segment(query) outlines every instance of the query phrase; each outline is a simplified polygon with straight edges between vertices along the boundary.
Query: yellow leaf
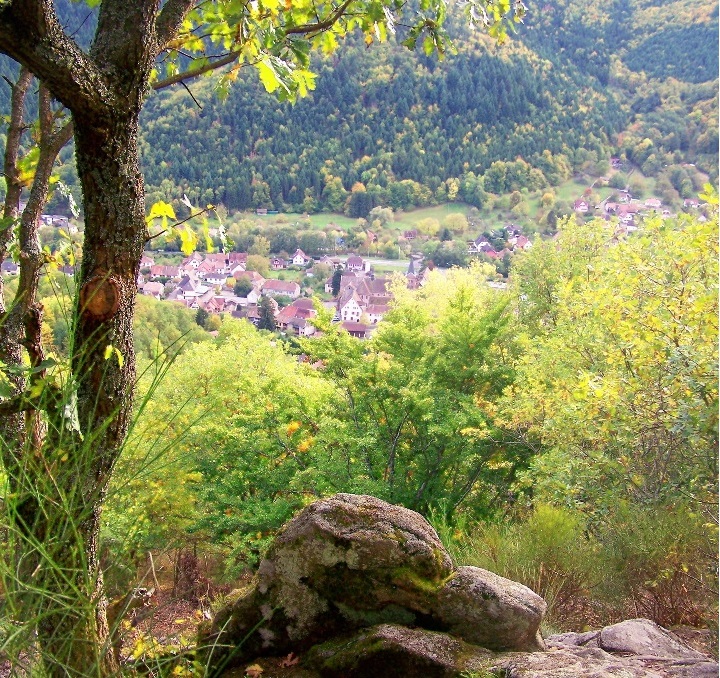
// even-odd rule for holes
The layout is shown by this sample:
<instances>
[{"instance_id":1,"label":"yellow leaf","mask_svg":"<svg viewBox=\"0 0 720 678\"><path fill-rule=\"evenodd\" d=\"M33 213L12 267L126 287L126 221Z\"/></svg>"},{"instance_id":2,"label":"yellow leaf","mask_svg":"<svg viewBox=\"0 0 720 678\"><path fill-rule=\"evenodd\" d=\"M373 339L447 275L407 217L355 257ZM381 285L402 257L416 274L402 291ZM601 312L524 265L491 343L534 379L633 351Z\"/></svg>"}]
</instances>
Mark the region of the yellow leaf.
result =
<instances>
[{"instance_id":1,"label":"yellow leaf","mask_svg":"<svg viewBox=\"0 0 720 678\"><path fill-rule=\"evenodd\" d=\"M264 669L258 664L254 664L249 666L245 669L245 675L249 678L259 678L264 671Z\"/></svg>"},{"instance_id":2,"label":"yellow leaf","mask_svg":"<svg viewBox=\"0 0 720 678\"><path fill-rule=\"evenodd\" d=\"M267 92L271 93L278 89L280 82L274 69L265 61L262 61L257 64L260 79Z\"/></svg>"}]
</instances>

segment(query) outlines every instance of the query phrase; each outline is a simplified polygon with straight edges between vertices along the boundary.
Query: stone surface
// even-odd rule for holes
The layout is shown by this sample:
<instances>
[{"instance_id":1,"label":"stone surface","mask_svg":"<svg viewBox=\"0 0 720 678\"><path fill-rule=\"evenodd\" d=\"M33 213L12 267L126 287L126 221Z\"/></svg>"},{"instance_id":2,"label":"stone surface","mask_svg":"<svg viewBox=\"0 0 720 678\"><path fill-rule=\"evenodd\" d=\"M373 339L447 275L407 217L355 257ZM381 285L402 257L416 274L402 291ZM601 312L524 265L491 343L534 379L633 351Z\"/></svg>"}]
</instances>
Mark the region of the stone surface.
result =
<instances>
[{"instance_id":1,"label":"stone surface","mask_svg":"<svg viewBox=\"0 0 720 678\"><path fill-rule=\"evenodd\" d=\"M471 643L498 651L512 649L528 651L543 650L545 645L539 631L540 623L546 610L546 602L527 587L483 569L474 567L460 567L445 584L439 592L435 611L441 623L441 628Z\"/></svg>"},{"instance_id":2,"label":"stone surface","mask_svg":"<svg viewBox=\"0 0 720 678\"><path fill-rule=\"evenodd\" d=\"M284 527L261 563L252 586L235 603L218 612L211 627L201 633L201 644L212 649L212 663L233 666L257 656L278 656L290 652L303 653L312 646L374 625L391 624L447 632L470 643L486 645L492 649L536 650L544 648L538 629L546 606L543 600L525 587L478 568L455 568L432 527L417 513L368 496L341 494L310 505Z\"/></svg>"},{"instance_id":3,"label":"stone surface","mask_svg":"<svg viewBox=\"0 0 720 678\"><path fill-rule=\"evenodd\" d=\"M501 655L488 670L493 675L503 676L503 678L718 678L718 664L708 660L664 660L656 658L641 658L631 655L614 655L596 647L584 647L570 646L563 648L550 648L547 652L539 653L511 654Z\"/></svg>"},{"instance_id":4,"label":"stone surface","mask_svg":"<svg viewBox=\"0 0 720 678\"><path fill-rule=\"evenodd\" d=\"M585 646L598 647L598 643L599 631L591 631L582 633L572 632L563 633L551 636L547 639L546 643L548 647L574 646Z\"/></svg>"},{"instance_id":5,"label":"stone surface","mask_svg":"<svg viewBox=\"0 0 720 678\"><path fill-rule=\"evenodd\" d=\"M353 638L332 641L312 648L304 663L317 671L325 678L378 678L384 676L396 676L406 678L453 678L464 672L470 672L482 669L492 657L492 653L479 647L470 645L447 634L395 625L378 625L357 633Z\"/></svg>"},{"instance_id":6,"label":"stone surface","mask_svg":"<svg viewBox=\"0 0 720 678\"><path fill-rule=\"evenodd\" d=\"M702 654L688 647L673 634L655 623L647 619L632 619L603 628L600 632L598 642L599 647L610 652L623 653L680 659L700 659L704 658Z\"/></svg>"},{"instance_id":7,"label":"stone surface","mask_svg":"<svg viewBox=\"0 0 720 678\"><path fill-rule=\"evenodd\" d=\"M688 647L673 634L651 621L644 619L635 619L608 626L600 630L583 633L567 633L550 636L547 640L548 653L508 654L500 657L494 667L509 678L573 678L577 676L598 678L718 678L718 664L702 654Z\"/></svg>"}]
</instances>

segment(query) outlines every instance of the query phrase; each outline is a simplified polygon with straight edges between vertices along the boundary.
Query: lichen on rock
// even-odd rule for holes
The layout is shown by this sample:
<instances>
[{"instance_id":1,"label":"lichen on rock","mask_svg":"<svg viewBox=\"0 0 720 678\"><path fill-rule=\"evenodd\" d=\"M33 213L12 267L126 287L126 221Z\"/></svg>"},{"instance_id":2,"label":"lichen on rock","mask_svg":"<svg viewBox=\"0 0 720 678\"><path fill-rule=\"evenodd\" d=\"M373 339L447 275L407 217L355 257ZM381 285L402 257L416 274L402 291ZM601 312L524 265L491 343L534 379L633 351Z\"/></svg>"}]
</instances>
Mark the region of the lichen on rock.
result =
<instances>
[{"instance_id":1,"label":"lichen on rock","mask_svg":"<svg viewBox=\"0 0 720 678\"><path fill-rule=\"evenodd\" d=\"M538 631L545 609L544 601L525 587L477 568L455 568L432 526L418 513L369 496L342 494L309 505L281 530L260 566L250 591L217 614L211 629L204 631L200 643L213 649L210 664L235 665L260 654L275 655L304 651L313 646L379 624L421 627L434 631L446 631L469 642L496 648L535 650L543 647Z\"/></svg>"}]
</instances>

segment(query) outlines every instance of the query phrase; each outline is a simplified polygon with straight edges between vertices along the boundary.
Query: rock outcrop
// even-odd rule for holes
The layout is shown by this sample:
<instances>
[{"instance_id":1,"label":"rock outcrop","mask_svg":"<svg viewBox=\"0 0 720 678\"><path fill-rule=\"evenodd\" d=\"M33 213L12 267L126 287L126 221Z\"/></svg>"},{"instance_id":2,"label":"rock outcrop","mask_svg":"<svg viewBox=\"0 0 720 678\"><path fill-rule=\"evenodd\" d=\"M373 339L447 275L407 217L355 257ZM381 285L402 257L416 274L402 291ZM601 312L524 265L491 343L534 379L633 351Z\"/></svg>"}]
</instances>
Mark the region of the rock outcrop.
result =
<instances>
[{"instance_id":1,"label":"rock outcrop","mask_svg":"<svg viewBox=\"0 0 720 678\"><path fill-rule=\"evenodd\" d=\"M496 650L540 650L545 648L538 629L546 608L545 602L528 588L478 568L455 568L432 527L417 513L368 496L340 494L309 506L283 528L262 562L252 585L235 603L220 611L200 639L211 664L216 667L238 665L256 656L305 652L311 647L379 624L448 632L454 639Z\"/></svg>"},{"instance_id":2,"label":"rock outcrop","mask_svg":"<svg viewBox=\"0 0 720 678\"><path fill-rule=\"evenodd\" d=\"M448 634L388 624L383 624L359 631L350 638L331 641L311 648L304 663L308 668L314 668L323 678L381 678L385 676L436 678L455 678L461 673L468 673L482 670L493 655L490 651L467 643Z\"/></svg>"},{"instance_id":3,"label":"rock outcrop","mask_svg":"<svg viewBox=\"0 0 720 678\"><path fill-rule=\"evenodd\" d=\"M269 550L251 586L235 602L219 612L211 625L201 633L199 654L211 676L244 677L248 667L265 678L457 678L463 675L516 678L717 678L718 664L682 643L680 639L647 619L630 620L588 633L564 633L543 640L538 631L546 606L542 599L526 587L479 568L454 566L431 526L419 514L372 497L342 494L312 504L286 525Z\"/></svg>"},{"instance_id":4,"label":"rock outcrop","mask_svg":"<svg viewBox=\"0 0 720 678\"><path fill-rule=\"evenodd\" d=\"M693 678L717 678L719 669L718 664L699 652L688 647L674 634L647 619L633 619L605 627L599 631L558 634L547 639L548 652L540 654L510 654L498 657L489 669L509 678L574 678L581 676L596 678Z\"/></svg>"}]
</instances>

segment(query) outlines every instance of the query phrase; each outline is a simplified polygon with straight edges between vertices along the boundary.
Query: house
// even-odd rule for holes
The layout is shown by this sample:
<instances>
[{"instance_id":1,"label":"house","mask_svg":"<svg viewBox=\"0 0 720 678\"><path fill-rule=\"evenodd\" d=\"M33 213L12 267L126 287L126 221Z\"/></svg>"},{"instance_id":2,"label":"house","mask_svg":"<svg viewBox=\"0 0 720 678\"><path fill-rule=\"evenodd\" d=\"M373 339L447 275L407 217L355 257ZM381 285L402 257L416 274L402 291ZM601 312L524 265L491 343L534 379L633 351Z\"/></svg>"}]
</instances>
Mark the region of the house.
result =
<instances>
[{"instance_id":1,"label":"house","mask_svg":"<svg viewBox=\"0 0 720 678\"><path fill-rule=\"evenodd\" d=\"M359 278L354 285L355 290L360 299L363 304L368 304L371 298L382 298L386 301L390 299L392 295L388 288L388 278Z\"/></svg>"},{"instance_id":2,"label":"house","mask_svg":"<svg viewBox=\"0 0 720 678\"><path fill-rule=\"evenodd\" d=\"M575 200L574 205L574 210L579 213L587 213L590 208L589 202L583 199L578 199L580 200Z\"/></svg>"},{"instance_id":3,"label":"house","mask_svg":"<svg viewBox=\"0 0 720 678\"><path fill-rule=\"evenodd\" d=\"M299 298L301 290L299 283L288 281L272 280L266 280L262 287L262 294L266 296L287 296L293 299Z\"/></svg>"},{"instance_id":4,"label":"house","mask_svg":"<svg viewBox=\"0 0 720 678\"><path fill-rule=\"evenodd\" d=\"M378 304L370 304L366 307L365 312L370 322L374 325L381 321L388 312L390 308L387 304L382 305Z\"/></svg>"},{"instance_id":5,"label":"house","mask_svg":"<svg viewBox=\"0 0 720 678\"><path fill-rule=\"evenodd\" d=\"M478 252L492 259L498 258L498 253L489 243L485 242L482 246L478 248Z\"/></svg>"},{"instance_id":6,"label":"house","mask_svg":"<svg viewBox=\"0 0 720 678\"><path fill-rule=\"evenodd\" d=\"M68 217L61 215L52 215L42 214L40 217L40 222L45 226L52 226L65 229L68 229L69 225L69 221Z\"/></svg>"},{"instance_id":7,"label":"house","mask_svg":"<svg viewBox=\"0 0 720 678\"><path fill-rule=\"evenodd\" d=\"M155 265L155 260L150 256L144 253L140 261L140 268L149 268Z\"/></svg>"},{"instance_id":8,"label":"house","mask_svg":"<svg viewBox=\"0 0 720 678\"><path fill-rule=\"evenodd\" d=\"M227 279L227 275L222 272L214 272L201 275L201 279L209 285L220 285L224 284Z\"/></svg>"},{"instance_id":9,"label":"house","mask_svg":"<svg viewBox=\"0 0 720 678\"><path fill-rule=\"evenodd\" d=\"M221 313L225 310L226 302L224 298L213 295L210 293L211 296L199 300L200 306L209 313Z\"/></svg>"},{"instance_id":10,"label":"house","mask_svg":"<svg viewBox=\"0 0 720 678\"><path fill-rule=\"evenodd\" d=\"M228 268L224 261L220 262L216 260L206 259L197 267L197 273L202 279L209 274L222 274L227 278Z\"/></svg>"},{"instance_id":11,"label":"house","mask_svg":"<svg viewBox=\"0 0 720 678\"><path fill-rule=\"evenodd\" d=\"M403 238L407 240L413 240L417 238L418 236L418 232L415 228L410 230L405 230L403 233Z\"/></svg>"},{"instance_id":12,"label":"house","mask_svg":"<svg viewBox=\"0 0 720 678\"><path fill-rule=\"evenodd\" d=\"M265 282L265 278L255 271L235 271L232 277L238 280L245 278L249 280L254 287L260 288Z\"/></svg>"},{"instance_id":13,"label":"house","mask_svg":"<svg viewBox=\"0 0 720 678\"><path fill-rule=\"evenodd\" d=\"M361 272L366 270L365 262L362 258L356 255L350 255L346 262L347 269L352 272Z\"/></svg>"},{"instance_id":14,"label":"house","mask_svg":"<svg viewBox=\"0 0 720 678\"><path fill-rule=\"evenodd\" d=\"M699 207L699 200L695 199L684 199L683 203L683 207L685 208L696 209Z\"/></svg>"},{"instance_id":15,"label":"house","mask_svg":"<svg viewBox=\"0 0 720 678\"><path fill-rule=\"evenodd\" d=\"M150 267L150 276L151 280L155 280L159 278L180 279L182 274L178 266L160 265L154 265Z\"/></svg>"},{"instance_id":16,"label":"house","mask_svg":"<svg viewBox=\"0 0 720 678\"><path fill-rule=\"evenodd\" d=\"M358 322L363 313L364 308L354 286L350 285L342 292L338 299L336 308L338 317L344 322Z\"/></svg>"},{"instance_id":17,"label":"house","mask_svg":"<svg viewBox=\"0 0 720 678\"><path fill-rule=\"evenodd\" d=\"M657 198L647 198L644 204L645 208L652 209L660 209L662 206L662 201Z\"/></svg>"},{"instance_id":18,"label":"house","mask_svg":"<svg viewBox=\"0 0 720 678\"><path fill-rule=\"evenodd\" d=\"M299 336L312 336L316 331L315 326L311 323L304 319L299 318L295 318L287 324L287 330Z\"/></svg>"},{"instance_id":19,"label":"house","mask_svg":"<svg viewBox=\"0 0 720 678\"><path fill-rule=\"evenodd\" d=\"M617 210L617 214L621 217L621 220L629 215L631 216L637 214L641 211L640 205L635 203L631 204L627 204L619 205Z\"/></svg>"},{"instance_id":20,"label":"house","mask_svg":"<svg viewBox=\"0 0 720 678\"><path fill-rule=\"evenodd\" d=\"M185 275L168 297L169 299L186 300L195 299L205 293L209 289L204 285L202 285L198 279L189 275Z\"/></svg>"},{"instance_id":21,"label":"house","mask_svg":"<svg viewBox=\"0 0 720 678\"><path fill-rule=\"evenodd\" d=\"M244 270L247 260L248 254L245 252L229 252L226 256L228 264L231 268L238 265L242 265Z\"/></svg>"},{"instance_id":22,"label":"house","mask_svg":"<svg viewBox=\"0 0 720 678\"><path fill-rule=\"evenodd\" d=\"M190 268L197 270L197 269L202 262L203 258L202 254L195 252L182 261L181 266L183 269Z\"/></svg>"},{"instance_id":23,"label":"house","mask_svg":"<svg viewBox=\"0 0 720 678\"><path fill-rule=\"evenodd\" d=\"M490 244L486 237L481 235L473 241L470 241L466 244L468 245L467 252L470 254L487 253L492 250L493 252L495 251Z\"/></svg>"},{"instance_id":24,"label":"house","mask_svg":"<svg viewBox=\"0 0 720 678\"><path fill-rule=\"evenodd\" d=\"M292 264L296 266L306 266L312 259L305 254L302 250L298 248L291 258Z\"/></svg>"},{"instance_id":25,"label":"house","mask_svg":"<svg viewBox=\"0 0 720 678\"><path fill-rule=\"evenodd\" d=\"M164 288L164 284L159 282L151 282L144 283L142 290L142 294L146 296L151 296L159 300L163 298L165 290Z\"/></svg>"},{"instance_id":26,"label":"house","mask_svg":"<svg viewBox=\"0 0 720 678\"><path fill-rule=\"evenodd\" d=\"M340 327L351 335L351 336L364 339L369 337L374 327L357 322L343 322Z\"/></svg>"},{"instance_id":27,"label":"house","mask_svg":"<svg viewBox=\"0 0 720 678\"><path fill-rule=\"evenodd\" d=\"M327 255L323 255L318 263L325 264L332 267L334 270L339 269L345 269L345 262L337 257L330 257Z\"/></svg>"},{"instance_id":28,"label":"house","mask_svg":"<svg viewBox=\"0 0 720 678\"><path fill-rule=\"evenodd\" d=\"M270 262L270 266L272 270L281 270L287 267L286 261L284 259L277 257L273 257Z\"/></svg>"},{"instance_id":29,"label":"house","mask_svg":"<svg viewBox=\"0 0 720 678\"><path fill-rule=\"evenodd\" d=\"M301 336L309 336L315 333L315 329L310 320L316 316L317 312L311 299L303 298L295 300L292 304L280 310L277 314L276 321L279 328L284 329Z\"/></svg>"},{"instance_id":30,"label":"house","mask_svg":"<svg viewBox=\"0 0 720 678\"><path fill-rule=\"evenodd\" d=\"M515 249L527 250L532 247L532 243L525 235L519 235L515 243Z\"/></svg>"},{"instance_id":31,"label":"house","mask_svg":"<svg viewBox=\"0 0 720 678\"><path fill-rule=\"evenodd\" d=\"M17 275L19 272L19 266L9 259L5 259L0 266L0 271L2 274L7 276L12 275Z\"/></svg>"}]
</instances>

